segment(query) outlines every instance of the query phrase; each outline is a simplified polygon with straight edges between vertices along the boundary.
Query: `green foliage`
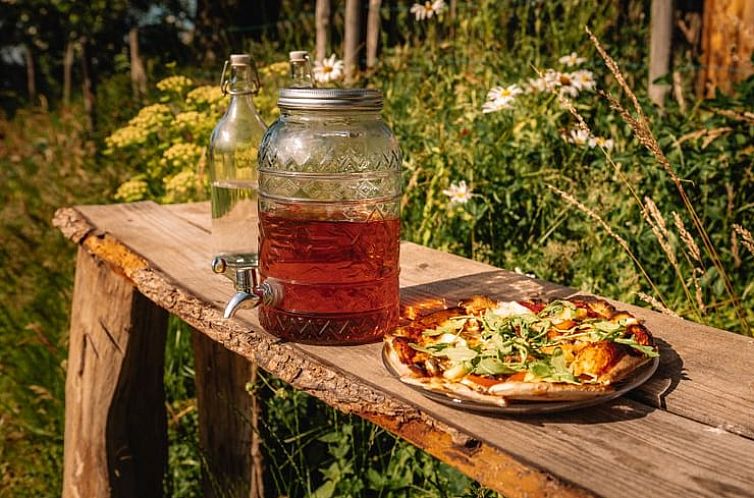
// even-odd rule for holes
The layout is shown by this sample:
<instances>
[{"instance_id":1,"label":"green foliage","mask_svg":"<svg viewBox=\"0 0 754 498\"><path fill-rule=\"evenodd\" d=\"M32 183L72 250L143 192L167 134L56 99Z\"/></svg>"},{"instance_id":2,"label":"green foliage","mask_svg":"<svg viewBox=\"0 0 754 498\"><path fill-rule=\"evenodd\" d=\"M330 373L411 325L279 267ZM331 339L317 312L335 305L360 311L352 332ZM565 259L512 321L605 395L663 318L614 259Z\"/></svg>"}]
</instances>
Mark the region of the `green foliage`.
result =
<instances>
[{"instance_id":1,"label":"green foliage","mask_svg":"<svg viewBox=\"0 0 754 498\"><path fill-rule=\"evenodd\" d=\"M0 118L0 270L0 430L0 496L33 497L58 494L62 472L63 398L67 361L67 330L76 249L49 225L56 208L78 202L104 202L113 188L113 170L95 168L93 161L94 144L86 139L82 122L73 114L54 115L43 112L20 111L12 123Z\"/></svg>"},{"instance_id":2,"label":"green foliage","mask_svg":"<svg viewBox=\"0 0 754 498\"><path fill-rule=\"evenodd\" d=\"M635 301L641 291L685 317L746 333L748 328L737 317L721 272L714 265L667 171L640 144L630 128L595 91L580 91L573 103L595 136L613 140L612 149L572 142L577 122L553 93L527 91L514 97L511 107L483 114L487 92L495 86L526 88L539 70L575 71L558 60L573 51L587 60L579 67L592 71L599 87L620 96L616 82L582 32L587 24L625 70L631 88L644 87L647 29L646 2L608 2L581 0L493 2L459 2L458 17L416 22L405 7L391 13L400 29L389 35L405 41L382 49L379 65L365 83L384 90L387 116L405 154L403 238L622 300ZM97 88L99 130L89 136L75 115L21 112L11 123L1 119L0 190L0 280L0 370L0 496L59 496L62 456L63 402L67 319L74 261L72 246L48 226L54 208L75 203L151 199L169 203L206 198L205 150L211 129L225 106L224 96L194 68L168 67L174 74L159 82L140 107L129 98L130 82L123 73L101 83ZM268 492L292 496L490 496L494 495L431 457L356 417L342 415L275 379L263 376L252 390L263 402L262 431ZM685 110L672 100L662 112L650 106L643 91L638 92L659 143L685 187L749 319L754 308L754 257L731 231L734 223L750 229L754 211L753 120L744 112L754 99L754 79L741 84L737 95L694 104ZM166 376L170 447L167 493L175 497L200 497L199 475L206 466L198 444L190 329L172 319L168 341ZM312 18L303 10L280 30L291 32L288 41L254 44L250 51L266 64L287 50L313 45ZM274 118L276 91L286 73L284 62L262 68L263 91L254 99L266 122ZM645 197L651 198L665 225L648 212ZM677 56L680 68L694 63ZM658 238L651 224L668 232ZM675 225L674 211L687 234ZM101 144L89 139L105 133Z\"/></svg>"}]
</instances>

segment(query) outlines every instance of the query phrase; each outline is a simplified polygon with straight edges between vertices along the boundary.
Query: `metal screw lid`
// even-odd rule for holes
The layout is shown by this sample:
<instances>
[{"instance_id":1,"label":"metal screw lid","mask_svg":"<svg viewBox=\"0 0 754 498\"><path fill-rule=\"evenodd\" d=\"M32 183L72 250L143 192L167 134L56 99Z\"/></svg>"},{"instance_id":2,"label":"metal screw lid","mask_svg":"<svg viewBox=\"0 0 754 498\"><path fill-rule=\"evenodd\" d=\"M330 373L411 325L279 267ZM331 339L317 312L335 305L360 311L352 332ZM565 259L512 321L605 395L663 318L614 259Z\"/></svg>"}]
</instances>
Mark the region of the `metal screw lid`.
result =
<instances>
[{"instance_id":1,"label":"metal screw lid","mask_svg":"<svg viewBox=\"0 0 754 498\"><path fill-rule=\"evenodd\" d=\"M278 105L281 109L294 110L355 110L378 111L382 109L383 99L381 92L374 89L330 89L308 88L282 88L279 93Z\"/></svg>"}]
</instances>

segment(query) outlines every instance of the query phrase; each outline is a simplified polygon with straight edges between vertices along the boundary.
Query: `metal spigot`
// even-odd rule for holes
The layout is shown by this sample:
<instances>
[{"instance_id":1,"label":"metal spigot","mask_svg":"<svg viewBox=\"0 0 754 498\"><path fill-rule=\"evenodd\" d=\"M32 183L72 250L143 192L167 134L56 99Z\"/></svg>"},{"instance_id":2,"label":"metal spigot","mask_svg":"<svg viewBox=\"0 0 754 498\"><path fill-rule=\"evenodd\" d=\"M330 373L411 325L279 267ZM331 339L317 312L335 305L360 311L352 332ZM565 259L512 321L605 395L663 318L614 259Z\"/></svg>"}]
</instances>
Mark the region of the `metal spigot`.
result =
<instances>
[{"instance_id":1,"label":"metal spigot","mask_svg":"<svg viewBox=\"0 0 754 498\"><path fill-rule=\"evenodd\" d=\"M239 309L253 308L262 303L273 305L280 299L280 292L278 288L267 282L258 283L258 269L256 266L240 267L234 269L232 276L228 276L229 270L228 265L224 259L220 257L213 258L212 268L215 273L227 275L234 283L234 286L237 292L231 297L226 306L224 312L224 318L228 319L233 317Z\"/></svg>"}]
</instances>

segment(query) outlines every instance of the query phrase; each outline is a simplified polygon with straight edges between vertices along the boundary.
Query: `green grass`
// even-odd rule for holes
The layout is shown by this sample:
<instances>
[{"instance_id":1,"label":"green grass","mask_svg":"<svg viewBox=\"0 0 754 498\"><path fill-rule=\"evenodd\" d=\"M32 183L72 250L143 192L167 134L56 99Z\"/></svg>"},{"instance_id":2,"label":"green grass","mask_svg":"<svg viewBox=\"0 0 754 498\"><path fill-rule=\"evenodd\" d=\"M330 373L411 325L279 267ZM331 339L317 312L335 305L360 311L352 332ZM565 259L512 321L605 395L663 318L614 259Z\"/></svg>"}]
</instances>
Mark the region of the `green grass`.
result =
<instances>
[{"instance_id":1,"label":"green grass","mask_svg":"<svg viewBox=\"0 0 754 498\"><path fill-rule=\"evenodd\" d=\"M754 127L749 120L719 112L744 110L754 98L754 82L743 82L737 95L696 104L690 91L693 62L677 54L676 65L685 73L688 110L684 112L671 98L664 113L652 108L645 98L647 19L641 15L648 2L633 1L625 12L614 2L563 0L556 2L509 1L504 10L490 0L462 4L452 37L449 21L415 24L405 8L397 13L406 44L382 49L378 70L365 82L382 89L386 97L386 116L401 143L405 158L403 236L414 241L629 302L639 302L638 291L650 294L684 317L743 333L751 333L736 315L722 277L703 247L701 261L694 260L671 215L676 211L698 245L703 246L676 189L655 158L640 145L627 125L596 92L583 92L574 103L595 134L612 138L616 147L607 155L597 149L567 143L561 135L576 122L551 94L521 95L512 109L490 114L480 113L487 92L492 86L519 83L535 76L534 69L557 68L560 55L578 51L604 91L621 96L614 79L585 36L583 27L588 24L626 71L629 84L637 90L659 144L681 178L750 322L754 322L754 257L731 232L734 222L751 230L754 217ZM57 496L61 485L63 409L67 330L75 250L49 223L56 207L80 203L112 201L117 185L136 174L148 174L152 196L162 196L164 184L155 169L169 141L181 140L202 145L207 141L170 128L134 156L104 155L104 138L138 112L139 105L130 100L127 76L117 75L99 85L98 102L103 114L92 136L85 131L77 113L26 111L0 122L0 337L0 497ZM297 496L490 496L494 495L433 458L358 418L341 414L265 375L253 390L263 401L263 446L268 470L265 485L268 492ZM198 446L189 328L171 319L166 362L170 449L166 489L172 497L199 497L203 456ZM642 212L645 196L652 197L667 225L667 246L677 259L678 270L674 270ZM554 185L597 213L636 257L637 264L606 230L550 188ZM466 204L451 204L442 191L464 179L476 195ZM254 54L279 54L294 48L292 40L253 45ZM298 29L295 42L313 47L313 32ZM271 112L272 93L259 97L264 111ZM641 274L651 274L656 292ZM202 73L186 68L199 82Z\"/></svg>"}]
</instances>

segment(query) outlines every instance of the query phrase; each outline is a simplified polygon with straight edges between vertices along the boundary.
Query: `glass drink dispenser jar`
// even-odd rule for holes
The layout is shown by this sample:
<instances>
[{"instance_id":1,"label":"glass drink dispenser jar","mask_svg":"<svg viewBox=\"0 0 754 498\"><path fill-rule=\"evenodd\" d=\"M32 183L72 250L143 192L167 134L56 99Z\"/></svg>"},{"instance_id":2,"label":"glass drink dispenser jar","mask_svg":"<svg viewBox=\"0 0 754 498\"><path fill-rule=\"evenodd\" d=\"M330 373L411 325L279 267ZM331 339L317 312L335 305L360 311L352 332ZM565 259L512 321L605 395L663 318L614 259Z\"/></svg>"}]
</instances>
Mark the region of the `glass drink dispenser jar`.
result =
<instances>
[{"instance_id":1,"label":"glass drink dispenser jar","mask_svg":"<svg viewBox=\"0 0 754 498\"><path fill-rule=\"evenodd\" d=\"M299 342L323 344L354 344L378 340L396 323L399 309L399 258L400 236L401 154L396 138L381 117L382 94L373 89L334 89L286 88L281 90L278 103L282 115L265 133L259 152L260 269L262 283L276 298L263 300L260 306L260 321L266 330L280 337Z\"/></svg>"}]
</instances>

